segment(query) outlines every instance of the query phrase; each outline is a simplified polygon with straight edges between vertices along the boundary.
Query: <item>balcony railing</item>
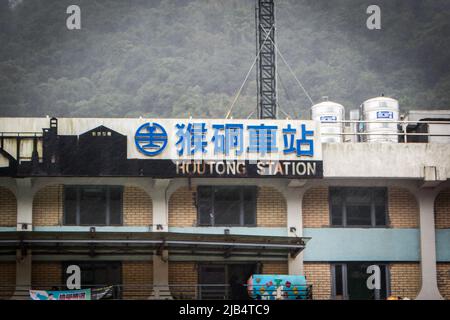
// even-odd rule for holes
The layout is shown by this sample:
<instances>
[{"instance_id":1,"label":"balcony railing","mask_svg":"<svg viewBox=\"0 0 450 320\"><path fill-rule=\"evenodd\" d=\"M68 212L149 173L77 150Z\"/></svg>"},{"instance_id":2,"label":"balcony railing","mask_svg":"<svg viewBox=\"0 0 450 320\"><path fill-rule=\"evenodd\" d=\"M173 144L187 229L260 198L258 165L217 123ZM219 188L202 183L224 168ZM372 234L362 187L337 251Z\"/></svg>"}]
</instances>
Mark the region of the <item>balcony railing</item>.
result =
<instances>
[{"instance_id":1,"label":"balcony railing","mask_svg":"<svg viewBox=\"0 0 450 320\"><path fill-rule=\"evenodd\" d=\"M181 284L165 286L159 286L140 284L117 285L107 286L103 285L99 286L89 286L92 290L108 287L112 288L110 294L103 299L112 300L139 300L156 299L165 300L169 299L184 300L243 300L247 299L251 300L247 293L247 285L243 284L233 287L229 285L219 284ZM29 292L30 286L0 285L0 300L19 299L30 300ZM48 285L32 286L32 290L67 290L66 285ZM306 295L307 299L312 299L312 286L310 285L305 289L299 290L306 290ZM277 293L266 290L266 296L270 295L274 296Z\"/></svg>"}]
</instances>

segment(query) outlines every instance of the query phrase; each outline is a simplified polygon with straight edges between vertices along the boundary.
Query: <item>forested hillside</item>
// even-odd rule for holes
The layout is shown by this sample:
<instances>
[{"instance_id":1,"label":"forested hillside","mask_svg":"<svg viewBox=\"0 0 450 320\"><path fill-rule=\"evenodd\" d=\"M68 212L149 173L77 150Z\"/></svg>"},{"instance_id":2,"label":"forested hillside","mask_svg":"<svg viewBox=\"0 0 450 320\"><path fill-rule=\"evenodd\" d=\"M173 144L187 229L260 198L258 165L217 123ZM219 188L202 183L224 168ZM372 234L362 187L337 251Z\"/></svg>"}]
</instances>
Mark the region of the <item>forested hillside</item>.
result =
<instances>
[{"instance_id":1,"label":"forested hillside","mask_svg":"<svg viewBox=\"0 0 450 320\"><path fill-rule=\"evenodd\" d=\"M98 116L223 117L255 57L255 0L21 0L0 0L0 116ZM351 109L359 106L364 100L384 93L400 100L401 109L450 109L450 0L376 0L382 11L382 30L371 31L366 28L366 9L373 1L355 0L276 0L278 45L284 56L315 101L325 95ZM305 118L309 116L310 103L282 61L278 59L280 81L278 85L280 107L291 115ZM256 83L254 71L233 112L233 117L247 117L256 107ZM66 7L74 3L81 7L82 30L69 31L66 27Z\"/></svg>"}]
</instances>

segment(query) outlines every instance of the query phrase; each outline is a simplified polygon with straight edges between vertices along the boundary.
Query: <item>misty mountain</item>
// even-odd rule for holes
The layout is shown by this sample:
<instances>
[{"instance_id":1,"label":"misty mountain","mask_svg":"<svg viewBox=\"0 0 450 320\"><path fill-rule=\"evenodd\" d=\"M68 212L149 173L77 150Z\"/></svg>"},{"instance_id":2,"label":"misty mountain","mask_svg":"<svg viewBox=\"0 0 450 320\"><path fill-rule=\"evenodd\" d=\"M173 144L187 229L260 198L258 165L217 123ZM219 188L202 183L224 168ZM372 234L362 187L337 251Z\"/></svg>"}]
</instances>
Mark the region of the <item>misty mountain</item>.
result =
<instances>
[{"instance_id":1,"label":"misty mountain","mask_svg":"<svg viewBox=\"0 0 450 320\"><path fill-rule=\"evenodd\" d=\"M223 118L255 57L255 0L148 0L79 0L75 3L81 7L81 30L68 30L66 26L66 8L75 2L66 0L0 0L0 116L80 116L129 117L134 116L157 117L212 117ZM401 109L450 109L450 2L446 0L377 0L382 12L382 30L368 30L366 8L373 2L362 0L276 0L277 44L284 57L315 102L326 96L350 109L356 108L365 100L383 93L399 100ZM282 60L278 58L278 90L280 107L291 116L308 118L311 104ZM235 107L232 117L246 117L256 109L256 74L254 69Z\"/></svg>"}]
</instances>

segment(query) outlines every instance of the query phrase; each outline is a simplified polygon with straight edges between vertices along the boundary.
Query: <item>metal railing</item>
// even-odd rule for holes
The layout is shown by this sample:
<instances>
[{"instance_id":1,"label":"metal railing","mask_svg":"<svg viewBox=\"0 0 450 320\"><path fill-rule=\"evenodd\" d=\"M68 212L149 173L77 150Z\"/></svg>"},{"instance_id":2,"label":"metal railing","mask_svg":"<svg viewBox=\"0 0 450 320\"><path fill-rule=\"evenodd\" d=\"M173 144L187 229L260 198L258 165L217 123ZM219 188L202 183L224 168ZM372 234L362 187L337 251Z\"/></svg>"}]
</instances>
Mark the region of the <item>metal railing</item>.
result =
<instances>
[{"instance_id":1,"label":"metal railing","mask_svg":"<svg viewBox=\"0 0 450 320\"><path fill-rule=\"evenodd\" d=\"M422 121L400 120L396 121L382 120L337 120L335 121L322 121L321 124L342 124L343 131L339 132L321 132L321 136L340 136L347 137L345 136L363 137L372 136L376 137L383 136L396 136L403 139L401 142L408 143L408 137L448 137L450 141L450 127L446 129L447 133L436 133L428 132L429 128L426 126L427 132L410 132L422 125L450 125L450 121L435 120ZM378 128L372 132L368 132L364 128L366 124L395 124L397 128L398 132L381 132L385 129L388 130L393 128ZM354 130L350 132L344 132L345 128ZM411 126L415 126L415 128L411 128ZM354 124L354 127L350 126ZM376 131L380 129L380 132ZM357 142L363 142L362 140Z\"/></svg>"},{"instance_id":2,"label":"metal railing","mask_svg":"<svg viewBox=\"0 0 450 320\"><path fill-rule=\"evenodd\" d=\"M35 141L34 149L36 146L38 141L42 141L43 137L43 132L0 132L0 150L5 150L5 141L15 139L15 150L14 152L16 160L20 162L23 161L27 161L31 160L32 156L21 156L21 141ZM40 160L43 158L41 157L38 159Z\"/></svg>"},{"instance_id":3,"label":"metal railing","mask_svg":"<svg viewBox=\"0 0 450 320\"><path fill-rule=\"evenodd\" d=\"M0 138L40 138L44 135L43 134L42 132L0 132Z\"/></svg>"},{"instance_id":4,"label":"metal railing","mask_svg":"<svg viewBox=\"0 0 450 320\"><path fill-rule=\"evenodd\" d=\"M163 286L140 284L118 284L110 286L102 285L94 285L81 288L99 289L107 287L112 287L111 294L104 299L113 300L139 300L156 299L165 300L169 299L182 300L240 300L251 299L247 292L247 284L242 284L238 286L234 286L223 284L180 284ZM12 299L29 300L30 298L29 290L49 290L53 291L68 290L65 285L53 285L43 284L41 285L26 286L6 285L0 285L0 300L8 300ZM300 292L307 291L302 295L312 300L312 286L310 285L303 289L299 289ZM275 295L274 289L269 289L265 292L269 295Z\"/></svg>"}]
</instances>

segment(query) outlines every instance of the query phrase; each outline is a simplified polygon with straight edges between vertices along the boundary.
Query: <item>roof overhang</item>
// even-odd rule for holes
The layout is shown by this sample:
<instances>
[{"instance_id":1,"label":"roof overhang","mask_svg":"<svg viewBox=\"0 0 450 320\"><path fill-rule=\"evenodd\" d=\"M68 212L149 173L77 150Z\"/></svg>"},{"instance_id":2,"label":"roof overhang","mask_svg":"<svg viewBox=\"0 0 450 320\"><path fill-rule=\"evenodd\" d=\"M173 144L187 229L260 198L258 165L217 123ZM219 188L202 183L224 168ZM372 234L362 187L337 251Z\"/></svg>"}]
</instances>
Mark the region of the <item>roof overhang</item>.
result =
<instances>
[{"instance_id":1,"label":"roof overhang","mask_svg":"<svg viewBox=\"0 0 450 320\"><path fill-rule=\"evenodd\" d=\"M166 232L136 232L132 233L102 232L6 232L0 234L0 255L15 254L16 250L24 250L31 249L33 254L51 255L55 254L74 255L88 254L94 256L98 254L107 255L132 254L161 254L164 250L168 250L170 255L219 256L226 258L232 257L251 258L285 258L288 254L295 258L305 247L306 243L310 238L302 237L259 236L249 235L211 234L201 234Z\"/></svg>"}]
</instances>

